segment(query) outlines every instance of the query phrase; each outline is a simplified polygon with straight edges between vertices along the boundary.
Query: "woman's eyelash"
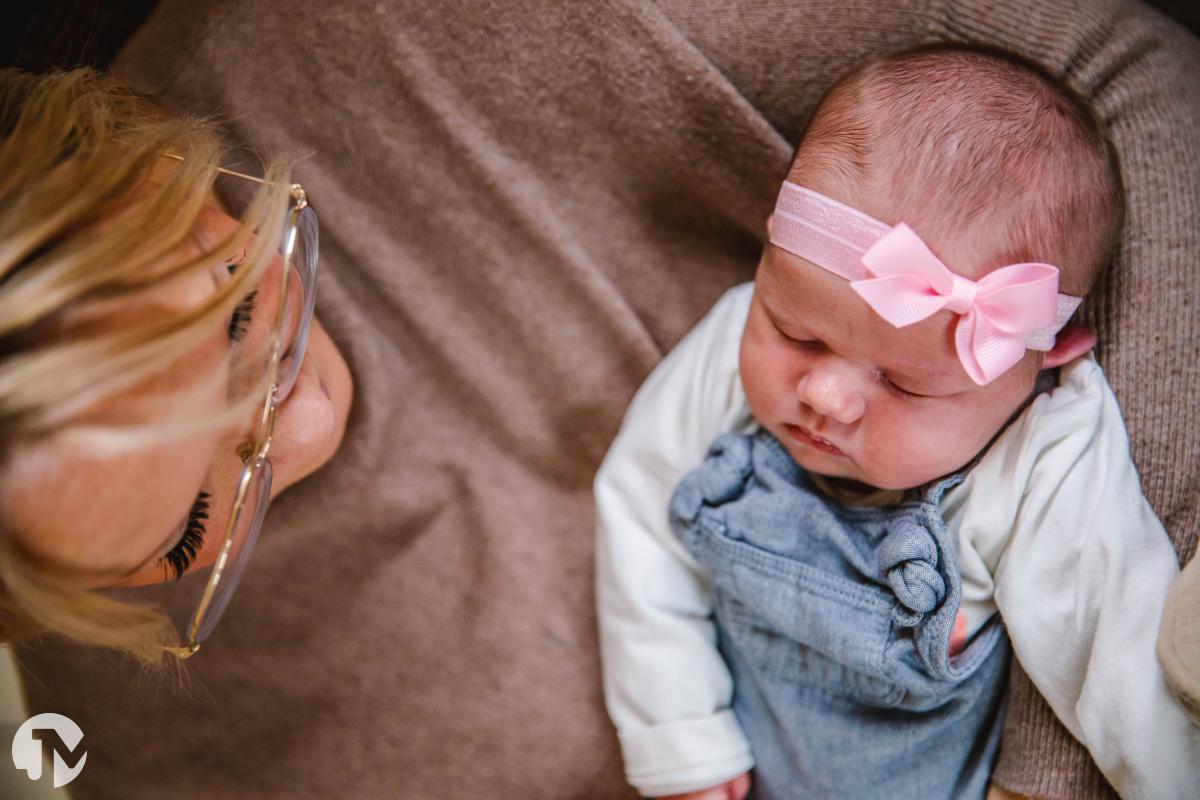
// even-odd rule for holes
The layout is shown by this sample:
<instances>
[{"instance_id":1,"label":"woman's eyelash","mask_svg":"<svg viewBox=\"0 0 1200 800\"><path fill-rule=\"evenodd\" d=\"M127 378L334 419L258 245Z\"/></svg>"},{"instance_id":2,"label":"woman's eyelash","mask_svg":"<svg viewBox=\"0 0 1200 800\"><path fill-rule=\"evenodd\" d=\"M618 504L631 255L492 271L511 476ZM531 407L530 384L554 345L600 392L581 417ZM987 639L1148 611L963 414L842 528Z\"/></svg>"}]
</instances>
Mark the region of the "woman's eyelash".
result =
<instances>
[{"instance_id":1,"label":"woman's eyelash","mask_svg":"<svg viewBox=\"0 0 1200 800\"><path fill-rule=\"evenodd\" d=\"M257 290L252 290L241 300L233 310L228 329L229 340L236 342L241 342L246 333L254 312ZM241 264L241 262L227 264L230 274L234 273Z\"/></svg>"},{"instance_id":2,"label":"woman's eyelash","mask_svg":"<svg viewBox=\"0 0 1200 800\"><path fill-rule=\"evenodd\" d=\"M158 560L165 570L169 570L175 579L179 579L190 566L202 546L206 530L206 521L209 517L210 495L206 492L200 492L193 504L189 512L184 532L179 541L165 554Z\"/></svg>"},{"instance_id":3,"label":"woman's eyelash","mask_svg":"<svg viewBox=\"0 0 1200 800\"><path fill-rule=\"evenodd\" d=\"M228 328L229 340L240 343L244 337L254 313L257 290L251 290L238 304L233 311Z\"/></svg>"}]
</instances>

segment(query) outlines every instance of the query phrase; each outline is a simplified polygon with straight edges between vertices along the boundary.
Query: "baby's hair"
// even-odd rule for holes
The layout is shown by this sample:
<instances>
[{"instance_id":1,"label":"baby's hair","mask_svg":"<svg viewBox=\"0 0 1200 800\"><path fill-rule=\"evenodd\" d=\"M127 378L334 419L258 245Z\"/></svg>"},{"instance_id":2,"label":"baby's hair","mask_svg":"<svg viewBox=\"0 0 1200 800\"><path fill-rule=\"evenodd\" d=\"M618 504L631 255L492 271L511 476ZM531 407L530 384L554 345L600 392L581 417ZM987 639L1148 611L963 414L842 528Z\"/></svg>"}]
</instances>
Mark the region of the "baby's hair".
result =
<instances>
[{"instance_id":1,"label":"baby's hair","mask_svg":"<svg viewBox=\"0 0 1200 800\"><path fill-rule=\"evenodd\" d=\"M900 52L862 66L840 80L822 101L792 163L789 179L855 204L859 198L874 198L870 208L886 222L907 221L937 252L939 241L971 241L969 263L949 264L956 271L976 278L1003 264L1031 261L1051 263L1061 268L1060 291L1079 296L1087 295L1110 260L1119 240L1124 214L1124 193L1117 154L1095 112L1084 98L1035 62L995 48L970 44L940 44Z\"/></svg>"}]
</instances>

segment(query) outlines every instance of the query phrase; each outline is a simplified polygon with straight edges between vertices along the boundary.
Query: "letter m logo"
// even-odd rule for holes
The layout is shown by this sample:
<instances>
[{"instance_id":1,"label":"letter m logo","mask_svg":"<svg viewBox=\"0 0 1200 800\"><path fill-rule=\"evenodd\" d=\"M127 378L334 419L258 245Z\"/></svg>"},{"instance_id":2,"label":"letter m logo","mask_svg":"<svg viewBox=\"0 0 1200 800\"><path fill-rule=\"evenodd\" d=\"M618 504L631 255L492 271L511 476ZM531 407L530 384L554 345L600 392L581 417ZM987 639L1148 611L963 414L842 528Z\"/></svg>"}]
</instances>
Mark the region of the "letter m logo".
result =
<instances>
[{"instance_id":1,"label":"letter m logo","mask_svg":"<svg viewBox=\"0 0 1200 800\"><path fill-rule=\"evenodd\" d=\"M53 786L57 788L70 783L81 771L86 761L87 754L84 747L82 730L70 719L62 715L51 713L41 713L27 720L19 727L14 737L12 750L14 766L27 772L29 778L36 781L42 777L43 763L50 761L53 766Z\"/></svg>"}]
</instances>

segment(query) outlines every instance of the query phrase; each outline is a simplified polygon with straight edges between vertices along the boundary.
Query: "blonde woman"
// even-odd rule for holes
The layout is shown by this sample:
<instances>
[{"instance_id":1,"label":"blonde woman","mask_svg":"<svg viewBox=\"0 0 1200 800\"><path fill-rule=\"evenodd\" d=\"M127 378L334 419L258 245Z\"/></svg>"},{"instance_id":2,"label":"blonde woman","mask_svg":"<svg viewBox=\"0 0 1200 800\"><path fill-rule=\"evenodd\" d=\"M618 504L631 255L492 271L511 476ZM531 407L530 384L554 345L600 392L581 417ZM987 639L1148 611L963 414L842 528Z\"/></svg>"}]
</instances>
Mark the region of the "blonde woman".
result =
<instances>
[{"instance_id":1,"label":"blonde woman","mask_svg":"<svg viewBox=\"0 0 1200 800\"><path fill-rule=\"evenodd\" d=\"M261 178L221 170L222 148L205 124L165 118L149 102L93 71L81 70L39 76L0 70L0 633L6 641L47 633L122 650L145 662L159 662L167 652L187 658L212 631L236 587L271 498L327 461L341 442L352 392L348 365L313 314L317 238L316 217L301 186L288 185L285 168L272 164ZM133 586L183 577L215 563L206 578L190 581L196 609L189 619L172 620L155 607L97 593L100 587ZM239 220L223 210L213 191L218 177L249 198Z\"/></svg>"}]
</instances>

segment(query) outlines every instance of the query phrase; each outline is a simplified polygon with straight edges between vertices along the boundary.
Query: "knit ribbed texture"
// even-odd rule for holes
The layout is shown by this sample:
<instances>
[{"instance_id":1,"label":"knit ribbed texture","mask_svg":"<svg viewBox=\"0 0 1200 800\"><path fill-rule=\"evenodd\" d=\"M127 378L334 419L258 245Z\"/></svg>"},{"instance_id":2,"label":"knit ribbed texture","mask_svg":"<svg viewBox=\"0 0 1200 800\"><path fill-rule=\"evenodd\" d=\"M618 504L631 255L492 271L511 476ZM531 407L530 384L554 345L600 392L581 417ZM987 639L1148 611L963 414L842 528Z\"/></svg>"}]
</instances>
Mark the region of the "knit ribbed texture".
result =
<instances>
[{"instance_id":1,"label":"knit ribbed texture","mask_svg":"<svg viewBox=\"0 0 1200 800\"><path fill-rule=\"evenodd\" d=\"M322 222L319 315L346 353L358 387L346 440L332 464L276 500L243 583L214 637L189 664L190 692L147 678L118 658L51 645L22 653L32 710L68 713L88 736L89 763L71 787L76 797L349 798L628 798L615 737L603 710L593 605L591 478L639 382L726 288L752 276L770 209L795 144L822 94L839 74L875 55L945 37L983 39L1038 58L1094 98L1121 151L1129 187L1130 221L1117 269L1086 312L1102 331L1101 357L1124 408L1147 494L1185 556L1194 551L1200 505L1196 432L1200 156L1197 42L1140 5L1094 0L796 0L597 0L586 2L296 0L290 3L166 0L127 49L124 69L173 108L228 118L230 139L260 152L291 154ZM998 780L1010 789L1052 798L1103 798L1101 778L1020 677L1015 677ZM187 613L172 586L140 593Z\"/></svg>"},{"instance_id":2,"label":"knit ribbed texture","mask_svg":"<svg viewBox=\"0 0 1200 800\"><path fill-rule=\"evenodd\" d=\"M1117 798L1116 794L1093 763L1087 753L1059 722L1014 658L1013 667L1014 674L1010 679L1010 691L1000 763L993 774L993 781L1014 793L1039 798Z\"/></svg>"}]
</instances>

